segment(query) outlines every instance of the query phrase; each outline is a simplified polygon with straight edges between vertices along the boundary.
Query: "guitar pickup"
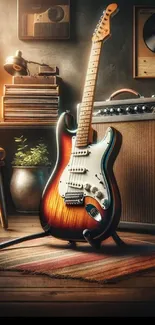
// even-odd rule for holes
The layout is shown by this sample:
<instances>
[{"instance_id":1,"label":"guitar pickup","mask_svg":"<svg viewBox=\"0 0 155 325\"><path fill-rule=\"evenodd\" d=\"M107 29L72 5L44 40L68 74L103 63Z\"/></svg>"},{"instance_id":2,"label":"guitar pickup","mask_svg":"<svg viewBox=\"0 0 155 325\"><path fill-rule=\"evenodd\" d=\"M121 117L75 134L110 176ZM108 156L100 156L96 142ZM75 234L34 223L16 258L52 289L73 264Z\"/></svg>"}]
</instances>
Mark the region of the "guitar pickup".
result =
<instances>
[{"instance_id":1,"label":"guitar pickup","mask_svg":"<svg viewBox=\"0 0 155 325\"><path fill-rule=\"evenodd\" d=\"M79 192L75 193L73 192L69 192L65 194L65 198L64 200L67 206L68 205L83 205L84 203L84 197L83 193Z\"/></svg>"},{"instance_id":2,"label":"guitar pickup","mask_svg":"<svg viewBox=\"0 0 155 325\"><path fill-rule=\"evenodd\" d=\"M87 170L85 169L87 168L84 168L80 167L82 168L78 167L71 167L73 168L69 168L68 171L71 173L81 174L85 174Z\"/></svg>"}]
</instances>

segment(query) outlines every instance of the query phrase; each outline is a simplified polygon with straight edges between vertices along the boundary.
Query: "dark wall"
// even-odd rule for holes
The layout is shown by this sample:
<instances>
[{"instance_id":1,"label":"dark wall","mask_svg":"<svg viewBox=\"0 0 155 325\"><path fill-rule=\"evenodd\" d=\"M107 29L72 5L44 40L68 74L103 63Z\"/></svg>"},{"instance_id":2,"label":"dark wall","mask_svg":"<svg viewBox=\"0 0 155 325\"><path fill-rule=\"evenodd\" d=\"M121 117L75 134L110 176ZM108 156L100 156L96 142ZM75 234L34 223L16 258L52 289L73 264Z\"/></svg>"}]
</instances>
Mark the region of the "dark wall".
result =
<instances>
[{"instance_id":1,"label":"dark wall","mask_svg":"<svg viewBox=\"0 0 155 325\"><path fill-rule=\"evenodd\" d=\"M76 115L76 105L81 99L91 44L92 35L104 8L113 1L93 0L71 0L71 36L69 40L49 41L22 41L18 39L17 30L17 0L0 0L0 95L3 95L3 85L12 81L11 77L4 70L3 65L7 56L14 55L17 49L21 50L25 59L58 66L60 71L60 75L63 79L65 87L65 94L63 104L63 110L71 109L74 115ZM113 17L111 21L111 38L103 44L99 69L95 100L103 100L108 98L111 93L120 88L129 87L134 89L145 96L151 96L154 92L154 79L133 79L133 6L138 5L148 4L147 0L136 1L132 0L128 1L120 0L117 2L119 9L118 14ZM36 129L32 130L14 129L9 130L0 129L0 145L6 149L7 157L6 156L5 179L7 195L7 199L10 205L9 191L8 187L11 173L11 162L14 151L14 137L23 134L31 139L37 139L40 135L44 136L49 145L51 157L54 164L56 154L55 150L54 131L52 127L47 130ZM149 1L149 5L154 4L154 1ZM29 67L33 73L34 66Z\"/></svg>"},{"instance_id":2,"label":"dark wall","mask_svg":"<svg viewBox=\"0 0 155 325\"><path fill-rule=\"evenodd\" d=\"M91 43L92 35L104 8L113 1L93 0L71 0L71 38L68 40L50 41L22 41L18 39L17 30L17 0L0 0L0 91L2 95L3 84L11 81L11 77L4 71L3 64L7 56L13 55L18 48L23 52L23 57L28 60L32 60L51 65L57 65L60 70L60 74L65 83L66 96L65 97L64 109L68 108L76 111L76 105L81 99ZM104 43L101 55L100 65L96 93L96 100L106 99L113 91L122 87L132 87L144 95L151 95L154 91L154 80L137 80L133 79L132 65L133 53L133 8L134 4L138 5L148 4L147 0L136 1L132 0L128 1L120 0L118 2L119 12L111 19L111 28L112 36ZM154 4L154 1L149 1L149 4ZM31 72L35 68L32 65Z\"/></svg>"}]
</instances>

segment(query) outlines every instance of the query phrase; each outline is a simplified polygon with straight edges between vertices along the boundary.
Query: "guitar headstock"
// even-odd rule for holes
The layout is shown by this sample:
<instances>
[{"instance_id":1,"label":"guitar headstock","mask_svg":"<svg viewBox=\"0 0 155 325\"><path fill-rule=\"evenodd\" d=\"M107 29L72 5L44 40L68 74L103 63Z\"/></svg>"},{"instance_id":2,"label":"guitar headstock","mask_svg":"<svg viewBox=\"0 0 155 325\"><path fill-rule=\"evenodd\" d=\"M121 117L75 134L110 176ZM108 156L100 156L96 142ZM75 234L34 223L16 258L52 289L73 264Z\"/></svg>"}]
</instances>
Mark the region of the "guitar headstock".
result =
<instances>
[{"instance_id":1,"label":"guitar headstock","mask_svg":"<svg viewBox=\"0 0 155 325\"><path fill-rule=\"evenodd\" d=\"M117 13L118 9L118 5L115 3L111 3L113 4L108 5L100 19L97 25L92 38L92 41L95 42L103 41L105 38L106 40L109 35L110 37L110 19L113 15Z\"/></svg>"}]
</instances>

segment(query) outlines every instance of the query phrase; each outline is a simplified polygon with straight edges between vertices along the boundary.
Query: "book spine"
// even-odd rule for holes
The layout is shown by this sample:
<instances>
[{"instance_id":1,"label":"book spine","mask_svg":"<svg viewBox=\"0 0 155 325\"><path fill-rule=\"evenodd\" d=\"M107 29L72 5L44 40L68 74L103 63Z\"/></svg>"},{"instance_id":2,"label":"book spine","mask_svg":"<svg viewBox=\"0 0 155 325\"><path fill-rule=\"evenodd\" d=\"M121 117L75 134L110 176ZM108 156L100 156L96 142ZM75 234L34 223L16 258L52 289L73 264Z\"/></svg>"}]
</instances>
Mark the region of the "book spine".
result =
<instances>
[{"instance_id":1,"label":"book spine","mask_svg":"<svg viewBox=\"0 0 155 325\"><path fill-rule=\"evenodd\" d=\"M5 111L5 117L15 117L19 118L23 117L21 118L26 117L24 118L30 117L34 118L39 117L45 118L50 117L58 117L58 113L54 114L52 113L48 114L50 113L46 114L48 113L44 114L45 113L41 114L43 113L35 113L35 115L32 111L32 113L28 112L16 113L12 112L14 113L7 112L7 114Z\"/></svg>"},{"instance_id":2,"label":"book spine","mask_svg":"<svg viewBox=\"0 0 155 325\"><path fill-rule=\"evenodd\" d=\"M30 96L34 97L49 96L58 96L59 94L59 89L39 89L41 90L35 89L23 89L15 90L11 88L10 89L6 89L4 94L5 98L6 96L8 97L12 96L13 97L20 97L24 96L28 97Z\"/></svg>"},{"instance_id":3,"label":"book spine","mask_svg":"<svg viewBox=\"0 0 155 325\"><path fill-rule=\"evenodd\" d=\"M55 89L59 86L56 84L25 84L27 85L23 84L6 84L4 85L5 89L12 89L16 90L23 89L34 89L32 88L37 89Z\"/></svg>"},{"instance_id":4,"label":"book spine","mask_svg":"<svg viewBox=\"0 0 155 325\"><path fill-rule=\"evenodd\" d=\"M50 113L57 114L58 110L57 108L55 109L31 109L33 110L26 109L16 108L15 110L13 109L8 108L7 110L5 107L5 114L9 113L9 114L13 113L12 114L16 113L14 114L21 114L25 113L30 114L35 114L39 113L43 114Z\"/></svg>"},{"instance_id":5,"label":"book spine","mask_svg":"<svg viewBox=\"0 0 155 325\"><path fill-rule=\"evenodd\" d=\"M56 96L53 97L49 96L46 97L42 96L34 97L30 96L24 97L26 96L20 97L9 97L4 96L3 99L3 104L7 105L12 104L16 105L21 104L31 104L31 105L43 103L41 104L49 104L49 105L53 103L59 103L59 98Z\"/></svg>"},{"instance_id":6,"label":"book spine","mask_svg":"<svg viewBox=\"0 0 155 325\"><path fill-rule=\"evenodd\" d=\"M60 84L62 80L59 76L14 76L12 79L12 84L16 85L17 84L21 84L19 85L25 84L23 85L30 84Z\"/></svg>"}]
</instances>

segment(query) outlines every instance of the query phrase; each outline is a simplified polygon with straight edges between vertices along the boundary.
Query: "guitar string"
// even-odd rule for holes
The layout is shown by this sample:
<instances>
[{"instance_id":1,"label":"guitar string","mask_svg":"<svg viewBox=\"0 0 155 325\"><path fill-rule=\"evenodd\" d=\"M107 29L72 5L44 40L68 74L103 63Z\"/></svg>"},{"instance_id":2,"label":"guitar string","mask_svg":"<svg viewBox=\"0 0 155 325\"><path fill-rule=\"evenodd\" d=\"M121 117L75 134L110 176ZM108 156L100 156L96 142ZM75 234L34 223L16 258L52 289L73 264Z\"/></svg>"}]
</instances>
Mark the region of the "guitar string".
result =
<instances>
[{"instance_id":1,"label":"guitar string","mask_svg":"<svg viewBox=\"0 0 155 325\"><path fill-rule=\"evenodd\" d=\"M71 158L69 166L69 170L70 169L74 168L76 159L76 154L75 156L76 148L76 136L74 141L73 139L72 141L71 154ZM72 191L74 192L77 190L73 189L75 188L71 186L71 183L74 183L74 175L71 171L67 171L69 172L68 182L67 191L67 193L69 189L70 192ZM72 189L70 191L69 188L70 188Z\"/></svg>"},{"instance_id":2,"label":"guitar string","mask_svg":"<svg viewBox=\"0 0 155 325\"><path fill-rule=\"evenodd\" d=\"M70 186L70 183L77 184L81 184L84 185L84 175L79 173L78 175L78 171L74 173L74 172L69 171L69 176L68 180L67 193ZM80 157L81 159L79 159L78 155L76 158L76 154L74 157L74 153L72 153L72 155L71 162L69 167L70 169L75 168L86 168L85 163L84 163L86 159L82 159L82 156ZM91 48L90 57L88 65L88 70L89 70L92 63L91 60L93 56L93 52L95 52L94 43ZM74 148L72 145L72 152L74 152L76 151L76 140L74 143ZM74 192L75 192L79 189L78 188L77 189L75 184L75 189L74 187L71 187L73 191ZM89 77L89 73L87 73L86 78L86 80L88 75ZM85 83L85 87L87 85L86 81ZM87 142L88 144L88 141Z\"/></svg>"},{"instance_id":3,"label":"guitar string","mask_svg":"<svg viewBox=\"0 0 155 325\"><path fill-rule=\"evenodd\" d=\"M69 169L71 169L74 163L73 164L74 159L75 145L76 140L75 143L72 136L71 151L71 157L69 163ZM68 193L70 192L69 188L73 189L70 187L70 184L72 180L72 175L70 171L68 171L69 174L67 182L67 193ZM74 142L74 146L73 144Z\"/></svg>"},{"instance_id":4,"label":"guitar string","mask_svg":"<svg viewBox=\"0 0 155 325\"><path fill-rule=\"evenodd\" d=\"M75 167L78 168L86 168L86 162L87 160L85 156L81 156L77 157L77 159L78 162ZM83 186L82 190L84 194L84 173L81 174L79 171L79 174L75 174L76 176L74 177L75 183L77 182L79 184ZM83 131L85 131L85 129L82 125L82 133L85 134L87 134ZM87 140L87 144L86 148L81 149L83 150L87 150L88 146L88 138ZM87 107L87 105L84 105L83 113L85 112L85 108L88 108ZM91 49L90 59L92 57L92 53L93 47ZM90 68L90 61L89 59L88 68L89 70ZM86 80L89 75L89 73L87 73ZM85 88L87 84L87 81L85 81ZM84 120L83 119L82 124L86 121ZM86 109L86 112L88 112L88 110ZM89 96L88 97L89 99Z\"/></svg>"}]
</instances>

